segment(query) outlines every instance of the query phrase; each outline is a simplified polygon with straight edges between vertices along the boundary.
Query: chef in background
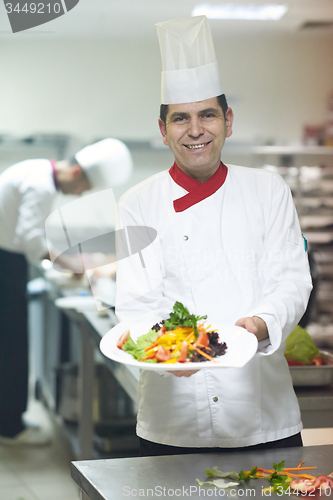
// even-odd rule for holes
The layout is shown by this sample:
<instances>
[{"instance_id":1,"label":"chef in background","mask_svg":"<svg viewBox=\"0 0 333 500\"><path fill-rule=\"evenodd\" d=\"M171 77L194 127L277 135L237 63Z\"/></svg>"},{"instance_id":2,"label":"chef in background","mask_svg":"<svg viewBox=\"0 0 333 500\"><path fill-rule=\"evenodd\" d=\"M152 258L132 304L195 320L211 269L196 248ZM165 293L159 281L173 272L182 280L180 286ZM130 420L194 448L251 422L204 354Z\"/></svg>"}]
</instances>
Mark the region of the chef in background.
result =
<instances>
[{"instance_id":1,"label":"chef in background","mask_svg":"<svg viewBox=\"0 0 333 500\"><path fill-rule=\"evenodd\" d=\"M232 135L233 113L223 93L209 25L205 15L159 23L157 27L163 62L162 83L162 101L159 124L164 143L174 154L175 162L171 168L148 179L124 194L119 203L120 226L146 226L156 229L160 245L151 245L141 252L145 266L137 254L117 262L117 287L116 312L120 321L147 321L152 325L169 317L176 301L183 303L193 315L207 315L210 324L237 324L258 338L258 352L243 368L202 369L196 372L178 371L161 375L149 370L142 370L139 383L140 399L137 426L142 455L158 455L220 451L235 449L269 448L301 446L301 415L287 363L284 357L285 341L305 311L312 286L307 255L290 189L279 175L267 171L223 164L220 155L226 139Z\"/></svg>"},{"instance_id":2,"label":"chef in background","mask_svg":"<svg viewBox=\"0 0 333 500\"><path fill-rule=\"evenodd\" d=\"M58 191L67 194L79 195L91 189L104 189L126 182L132 171L132 160L128 148L120 140L108 138L81 149L72 160L53 161L46 159L36 159L23 161L8 168L0 175L0 445L41 445L49 443L49 437L37 427L26 427L21 417L27 408L28 378L28 343L26 286L27 282L28 263L35 264L49 256L48 247L45 234L45 222L51 211L53 202ZM64 267L71 267L70 257L63 260ZM61 256L56 261L61 264Z\"/></svg>"}]
</instances>

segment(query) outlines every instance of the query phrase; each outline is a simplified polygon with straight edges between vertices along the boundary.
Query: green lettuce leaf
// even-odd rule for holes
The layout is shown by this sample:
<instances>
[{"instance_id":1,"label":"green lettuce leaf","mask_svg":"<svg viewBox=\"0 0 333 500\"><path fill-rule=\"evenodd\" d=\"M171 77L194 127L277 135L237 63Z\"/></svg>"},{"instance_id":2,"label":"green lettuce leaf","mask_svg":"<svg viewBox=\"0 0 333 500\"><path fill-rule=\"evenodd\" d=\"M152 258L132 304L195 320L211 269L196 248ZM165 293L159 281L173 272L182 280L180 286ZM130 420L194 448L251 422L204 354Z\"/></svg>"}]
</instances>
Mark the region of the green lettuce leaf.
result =
<instances>
[{"instance_id":1,"label":"green lettuce leaf","mask_svg":"<svg viewBox=\"0 0 333 500\"><path fill-rule=\"evenodd\" d=\"M287 360L292 361L297 361L303 363L307 365L311 364L312 360L319 354L319 350L315 346L312 338L306 330L298 325L294 329L289 336L286 341L286 349L284 354Z\"/></svg>"},{"instance_id":2,"label":"green lettuce leaf","mask_svg":"<svg viewBox=\"0 0 333 500\"><path fill-rule=\"evenodd\" d=\"M211 486L220 488L224 489L229 488L233 486L238 486L239 484L238 482L228 481L225 479L220 478L214 479L210 481L201 481L197 478L196 480L198 485L201 486Z\"/></svg>"},{"instance_id":3,"label":"green lettuce leaf","mask_svg":"<svg viewBox=\"0 0 333 500\"><path fill-rule=\"evenodd\" d=\"M237 472L233 471L234 472L224 472L219 470L217 466L216 466L209 470L210 469L205 470L206 475L210 477L229 478L238 479L238 475Z\"/></svg>"},{"instance_id":4,"label":"green lettuce leaf","mask_svg":"<svg viewBox=\"0 0 333 500\"><path fill-rule=\"evenodd\" d=\"M138 338L136 344L130 336L123 346L122 349L132 355L136 360L140 361L141 358L144 358L146 354L145 349L147 347L157 340L159 332L154 330L150 330L147 334L142 335ZM156 360L147 360L147 362L156 362Z\"/></svg>"}]
</instances>

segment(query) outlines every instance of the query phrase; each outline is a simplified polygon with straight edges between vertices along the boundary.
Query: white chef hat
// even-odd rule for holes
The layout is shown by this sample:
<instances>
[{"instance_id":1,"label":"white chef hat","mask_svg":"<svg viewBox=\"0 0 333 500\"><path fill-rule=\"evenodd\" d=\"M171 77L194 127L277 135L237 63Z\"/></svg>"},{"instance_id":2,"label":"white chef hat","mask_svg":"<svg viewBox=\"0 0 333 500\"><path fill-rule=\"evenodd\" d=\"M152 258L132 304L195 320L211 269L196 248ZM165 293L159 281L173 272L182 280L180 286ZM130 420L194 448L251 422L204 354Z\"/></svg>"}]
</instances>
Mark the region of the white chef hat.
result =
<instances>
[{"instance_id":1,"label":"white chef hat","mask_svg":"<svg viewBox=\"0 0 333 500\"><path fill-rule=\"evenodd\" d=\"M196 102L215 97L223 93L209 24L205 15L162 22L156 25L162 59L163 72L162 70L161 104L171 104Z\"/></svg>"},{"instance_id":2,"label":"white chef hat","mask_svg":"<svg viewBox=\"0 0 333 500\"><path fill-rule=\"evenodd\" d=\"M78 163L83 169L93 187L99 189L112 187L117 185L124 184L129 178L131 174L133 165L131 155L129 150L125 144L119 140L111 138L107 138L84 148L75 154L75 158Z\"/></svg>"}]
</instances>

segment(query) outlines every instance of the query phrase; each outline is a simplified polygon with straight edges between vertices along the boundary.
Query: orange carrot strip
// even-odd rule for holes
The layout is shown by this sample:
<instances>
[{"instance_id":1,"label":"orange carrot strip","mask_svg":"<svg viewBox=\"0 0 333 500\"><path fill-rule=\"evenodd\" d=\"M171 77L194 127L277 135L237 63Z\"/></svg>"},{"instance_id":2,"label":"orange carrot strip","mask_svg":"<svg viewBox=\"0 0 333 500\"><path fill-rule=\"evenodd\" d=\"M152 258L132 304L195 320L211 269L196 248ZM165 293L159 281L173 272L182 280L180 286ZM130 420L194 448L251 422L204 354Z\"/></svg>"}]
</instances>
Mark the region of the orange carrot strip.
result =
<instances>
[{"instance_id":1,"label":"orange carrot strip","mask_svg":"<svg viewBox=\"0 0 333 500\"><path fill-rule=\"evenodd\" d=\"M155 355L158 349L158 346L157 346L153 348L148 351L145 350L146 356L146 357L148 356L149 357L153 354Z\"/></svg>"},{"instance_id":2,"label":"orange carrot strip","mask_svg":"<svg viewBox=\"0 0 333 500\"><path fill-rule=\"evenodd\" d=\"M150 359L154 359L156 355L156 353L152 353L154 354L151 354L143 358L140 358L140 362L141 360L142 362L147 360Z\"/></svg>"},{"instance_id":3,"label":"orange carrot strip","mask_svg":"<svg viewBox=\"0 0 333 500\"><path fill-rule=\"evenodd\" d=\"M304 463L306 462L304 461L302 461L298 466L299 469L303 464Z\"/></svg>"},{"instance_id":4,"label":"orange carrot strip","mask_svg":"<svg viewBox=\"0 0 333 500\"><path fill-rule=\"evenodd\" d=\"M184 332L184 333L190 330L194 331L192 327L181 327L177 326L175 329L171 330L166 330L165 333L176 333L180 331Z\"/></svg>"},{"instance_id":5,"label":"orange carrot strip","mask_svg":"<svg viewBox=\"0 0 333 500\"><path fill-rule=\"evenodd\" d=\"M196 346L199 347L203 347L209 350L210 350L212 349L207 346L205 346L199 343L197 343Z\"/></svg>"},{"instance_id":6,"label":"orange carrot strip","mask_svg":"<svg viewBox=\"0 0 333 500\"><path fill-rule=\"evenodd\" d=\"M298 477L301 477L307 479L316 479L316 476L314 476L306 474L299 474Z\"/></svg>"},{"instance_id":7,"label":"orange carrot strip","mask_svg":"<svg viewBox=\"0 0 333 500\"><path fill-rule=\"evenodd\" d=\"M153 348L159 346L159 342L161 337L158 338L158 339L147 347L146 346L145 351L148 351ZM168 331L167 333L169 333Z\"/></svg>"},{"instance_id":8,"label":"orange carrot strip","mask_svg":"<svg viewBox=\"0 0 333 500\"><path fill-rule=\"evenodd\" d=\"M284 470L279 473L282 475L286 475L286 476L295 478L300 479L304 478L307 479L315 479L316 477L311 475L305 474L293 474L289 472L285 472Z\"/></svg>"},{"instance_id":9,"label":"orange carrot strip","mask_svg":"<svg viewBox=\"0 0 333 500\"><path fill-rule=\"evenodd\" d=\"M192 346L192 348L208 359L212 361L217 362L216 360L215 360L210 356L194 346Z\"/></svg>"},{"instance_id":10,"label":"orange carrot strip","mask_svg":"<svg viewBox=\"0 0 333 500\"><path fill-rule=\"evenodd\" d=\"M176 329L166 331L165 334L174 333L179 332L180 329L183 333L185 333L191 330L191 332L188 336L188 337L183 340L187 340L193 333L193 331L194 331L192 327L176 327ZM147 351L156 346L159 345L160 339L162 337L158 337L158 339L147 347L146 346L145 351Z\"/></svg>"},{"instance_id":11,"label":"orange carrot strip","mask_svg":"<svg viewBox=\"0 0 333 500\"><path fill-rule=\"evenodd\" d=\"M295 468L286 468L283 470L288 471L300 471L313 469L317 469L317 467L299 467Z\"/></svg>"},{"instance_id":12,"label":"orange carrot strip","mask_svg":"<svg viewBox=\"0 0 333 500\"><path fill-rule=\"evenodd\" d=\"M146 346L145 351L148 351L154 347L156 347L158 344L158 340L157 340L151 344L147 347Z\"/></svg>"},{"instance_id":13,"label":"orange carrot strip","mask_svg":"<svg viewBox=\"0 0 333 500\"><path fill-rule=\"evenodd\" d=\"M193 328L191 332L184 340L184 341L188 341L193 334L194 332Z\"/></svg>"},{"instance_id":14,"label":"orange carrot strip","mask_svg":"<svg viewBox=\"0 0 333 500\"><path fill-rule=\"evenodd\" d=\"M300 471L313 469L317 469L317 467L301 467L303 463L306 463L303 461L295 468L285 468L280 472L289 471ZM264 469L263 469L259 467L258 469L266 471L268 471L268 470ZM274 470L270 470L269 471L270 472L274 472Z\"/></svg>"},{"instance_id":15,"label":"orange carrot strip","mask_svg":"<svg viewBox=\"0 0 333 500\"><path fill-rule=\"evenodd\" d=\"M193 330L181 343L176 344L176 348L175 346L173 350L172 349L172 354L174 354L178 352L181 348L182 344L184 341L189 342L190 339L194 332ZM189 343L188 348L190 348L191 344L190 345Z\"/></svg>"},{"instance_id":16,"label":"orange carrot strip","mask_svg":"<svg viewBox=\"0 0 333 500\"><path fill-rule=\"evenodd\" d=\"M285 470L279 472L281 473L279 474L300 479L302 478L309 479L315 479L315 476L313 476L306 474L293 474L289 472L285 472ZM259 467L257 469L260 473L260 471L269 473L273 473L275 471L273 470L264 469Z\"/></svg>"}]
</instances>

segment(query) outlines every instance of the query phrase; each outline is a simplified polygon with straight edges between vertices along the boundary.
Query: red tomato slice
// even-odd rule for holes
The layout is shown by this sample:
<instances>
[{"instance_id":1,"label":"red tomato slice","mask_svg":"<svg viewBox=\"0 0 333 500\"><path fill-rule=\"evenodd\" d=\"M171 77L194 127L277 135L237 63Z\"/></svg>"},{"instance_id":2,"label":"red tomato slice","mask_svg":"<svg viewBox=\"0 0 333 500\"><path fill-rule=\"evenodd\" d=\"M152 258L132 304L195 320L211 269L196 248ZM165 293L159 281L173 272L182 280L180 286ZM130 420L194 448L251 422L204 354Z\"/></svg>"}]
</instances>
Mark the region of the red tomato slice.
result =
<instances>
[{"instance_id":1,"label":"red tomato slice","mask_svg":"<svg viewBox=\"0 0 333 500\"><path fill-rule=\"evenodd\" d=\"M290 484L290 489L303 493L312 493L316 489L320 488L324 490L328 488L332 489L333 485L333 481L329 476L321 475L315 478L306 480L304 479L297 480L293 480Z\"/></svg>"},{"instance_id":2,"label":"red tomato slice","mask_svg":"<svg viewBox=\"0 0 333 500\"><path fill-rule=\"evenodd\" d=\"M159 346L159 347L156 354L156 359L161 362L168 361L171 357L170 351L166 349L162 346Z\"/></svg>"},{"instance_id":3,"label":"red tomato slice","mask_svg":"<svg viewBox=\"0 0 333 500\"><path fill-rule=\"evenodd\" d=\"M180 355L178 358L178 362L180 362L182 363L186 361L188 349L188 346L186 341L184 341L181 348Z\"/></svg>"},{"instance_id":4,"label":"red tomato slice","mask_svg":"<svg viewBox=\"0 0 333 500\"><path fill-rule=\"evenodd\" d=\"M197 339L195 343L205 347L208 347L209 345L209 338L207 334L204 330L199 330L199 334Z\"/></svg>"},{"instance_id":5,"label":"red tomato slice","mask_svg":"<svg viewBox=\"0 0 333 500\"><path fill-rule=\"evenodd\" d=\"M291 366L307 366L303 363L298 361L292 360L287 360L288 365Z\"/></svg>"},{"instance_id":6,"label":"red tomato slice","mask_svg":"<svg viewBox=\"0 0 333 500\"><path fill-rule=\"evenodd\" d=\"M130 335L130 332L128 331L121 335L121 336L118 340L116 345L119 349L123 349L122 348L124 344L128 339Z\"/></svg>"}]
</instances>

